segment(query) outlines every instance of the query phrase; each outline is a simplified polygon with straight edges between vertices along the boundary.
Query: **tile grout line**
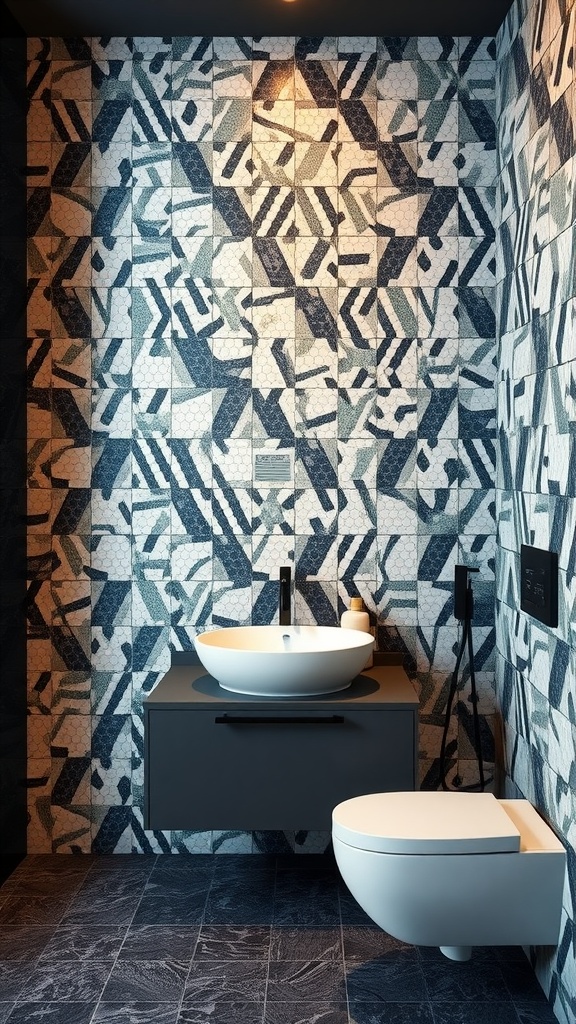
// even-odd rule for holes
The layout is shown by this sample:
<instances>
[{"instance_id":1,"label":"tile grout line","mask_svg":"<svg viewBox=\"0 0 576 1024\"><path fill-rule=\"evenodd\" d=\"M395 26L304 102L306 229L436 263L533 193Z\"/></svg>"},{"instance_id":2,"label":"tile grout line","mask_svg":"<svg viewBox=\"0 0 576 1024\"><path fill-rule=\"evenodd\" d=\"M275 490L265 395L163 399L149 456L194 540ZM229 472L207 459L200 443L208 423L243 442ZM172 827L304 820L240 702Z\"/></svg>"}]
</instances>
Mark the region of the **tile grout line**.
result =
<instances>
[{"instance_id":1,"label":"tile grout line","mask_svg":"<svg viewBox=\"0 0 576 1024\"><path fill-rule=\"evenodd\" d=\"M130 920L126 928L126 932L115 957L109 973L104 983L90 1019L89 1024L93 1024L95 1020L102 1001L102 996L114 969L118 962L121 951L124 945L125 941L143 897L146 885L157 863L158 855L156 855L154 863L151 868L146 881L143 887L141 895ZM91 867L90 871L95 870Z\"/></svg>"},{"instance_id":2,"label":"tile grout line","mask_svg":"<svg viewBox=\"0 0 576 1024\"><path fill-rule=\"evenodd\" d=\"M13 1000L14 1008L20 1003L26 1001L23 998L26 986L35 970L43 953L39 953L30 963L31 965L30 970L26 977L22 990L18 993L17 997ZM50 939L51 940L61 927L66 911L73 900L74 896L69 895L66 904L63 906L62 913L59 919L48 926L36 925L33 927L49 927L53 929ZM81 888L91 868L88 868L84 875L82 881L78 887L77 892ZM45 897L39 896L40 899L49 899L49 897ZM35 870L32 874L35 876L38 872ZM31 897L17 897L24 899L28 899ZM18 888L15 895L18 896ZM23 876L25 881L26 875Z\"/></svg>"},{"instance_id":3,"label":"tile grout line","mask_svg":"<svg viewBox=\"0 0 576 1024\"><path fill-rule=\"evenodd\" d=\"M182 992L178 1005L177 1015L174 1024L180 1020L182 1012L182 1008L186 993L186 985L191 972L195 954L197 950L202 928L204 922L207 905L214 878L214 872L215 864L213 863L209 886L208 886L203 910L199 921L197 934L194 946L194 950L190 959L190 963L184 981Z\"/></svg>"},{"instance_id":4,"label":"tile grout line","mask_svg":"<svg viewBox=\"0 0 576 1024\"><path fill-rule=\"evenodd\" d=\"M506 980L506 968L521 964L524 968L529 961L524 956L512 959L495 959L492 953L486 963L490 968L489 974L494 976L500 982L491 993L487 991L481 998L485 1005L485 1009L488 1014L491 1007L495 1010L495 1004L499 1004L503 999L510 1008L515 1018L519 1020L521 1011L518 1006L530 1001L535 1014L535 1020L549 1020L550 1006L543 991L541 1001L533 1001L534 997L527 993L525 1000L522 1000L517 979L513 978ZM218 895L214 888L217 882L216 867L218 861L211 857L211 870L204 875L203 871L199 876L192 870L192 877L205 878L207 885L203 885L204 895L203 910L201 902L199 908L199 921L194 926L197 930L195 940L190 946L191 953L188 970L184 980L182 994L178 1001L164 1003L165 1009L169 1006L173 1007L176 1017L174 1021L170 1020L170 1024L174 1024L181 1017L187 982L193 965L203 927L211 927L206 919L210 895L214 891ZM133 866L136 877L140 877L143 882L142 889L136 905L127 924L123 926L116 926L125 928L125 933L120 942L116 956L110 958L112 964L99 996L94 1007L90 1013L90 1021L95 1024L102 1001L103 992L110 979L111 975L121 958L121 953L131 929L138 926L134 926L134 921L142 902L147 887L156 869L163 858L156 856L150 868L144 875L140 875L140 869L136 867L138 861L130 863L124 872L124 878L129 886L131 877L131 870ZM275 857L274 880L271 885L272 895L272 901L268 915L268 951L266 963L266 977L263 1002L261 1008L261 1024L265 1024L267 1011L271 964L271 955L273 951L272 938L277 911L278 882L281 877L279 873L279 858ZM46 946L51 942L53 937L66 932L66 925L61 925L65 914L77 895L85 884L91 879L104 879L109 872L105 869L97 869L91 867L84 873L80 883L75 889L73 894L68 896L59 924L37 925L33 927L44 929L50 933L50 937L40 953L35 958L29 962L31 973L35 970ZM338 909L338 919L341 947L339 959L344 973L344 997L337 1005L334 1001L335 995L328 995L327 1002L332 1002L333 1007L340 1006L343 1011L345 1002L349 1024L353 1024L353 1018L351 1014L350 998L347 983L345 945L344 941L345 927L344 923L343 902L345 890L341 882L337 878L336 901ZM461 1003L465 997L458 994L456 988L451 997L447 995L443 1000L438 994L434 1000L428 987L425 969L427 962L420 957L420 966L424 974L425 983L423 996L417 1001L424 1011L426 1007L431 1024L438 1019L436 1015L441 1013L441 1008L446 1002ZM264 914L259 919L252 912L247 919L253 922L245 925L226 924L226 915L220 926L216 923L215 928L229 929L240 928L246 932L246 936L250 941L251 933L258 930L257 920L265 920ZM259 889L254 880L258 878L258 873L253 877L248 874L241 872L240 877L243 887L249 890L248 895L252 898ZM454 973L454 966L442 958L438 962L437 968L431 973L451 975ZM21 992L14 1000L5 1000L11 1004L10 1013L17 1013L17 1008L27 1001ZM220 883L224 882L225 889L226 883L237 876L234 870L234 858L232 858L230 874L226 866L226 871L220 878ZM64 1013L64 1007L72 1005L64 999L54 1000L56 1007L60 1007L60 1012ZM155 925L143 922L142 929L149 929L153 936ZM304 930L316 928L316 923L310 922L299 927ZM183 879L185 883L190 874L184 865ZM69 926L81 931L83 922L79 921L76 925ZM482 975L483 958L479 958L478 966ZM362 928L360 924L355 925L352 921L350 928ZM251 1001L245 993L242 997L246 1003ZM111 867L109 871L122 875L122 873ZM166 920L169 929L177 926ZM68 874L63 874L62 879L68 879L72 877ZM178 899L174 906L177 916L178 908ZM272 1013L274 1010L274 999L270 1003ZM83 999L73 1000L83 1005ZM49 897L45 897L46 907L49 903ZM384 996L380 996L383 1000L382 1006L386 1005ZM377 947L374 956L379 957ZM42 877L40 872L35 883ZM162 889L162 878L158 883ZM362 996L358 995L357 998L362 1002ZM100 928L106 931L106 924ZM299 898L306 897L303 892ZM130 1002L129 998L125 998L126 1003ZM129 959L124 962L129 966ZM165 922L159 922L158 927ZM148 997L152 1002L154 997ZM223 917L220 913L216 917ZM185 927L192 928L192 924ZM390 1001L396 1002L397 998ZM163 1008L159 1005L159 1011ZM96 931L100 930L97 925ZM86 959L86 963L91 962ZM506 991L506 995L501 994Z\"/></svg>"},{"instance_id":5,"label":"tile grout line","mask_svg":"<svg viewBox=\"0 0 576 1024\"><path fill-rule=\"evenodd\" d=\"M271 913L269 928L268 945L268 954L266 966L266 980L264 990L264 997L262 1009L262 1024L266 1023L266 1015L268 1000L268 991L270 979L270 969L272 946L272 933L274 925L275 915L276 897L278 873L278 855L275 858L274 883L274 893L273 893Z\"/></svg>"},{"instance_id":6,"label":"tile grout line","mask_svg":"<svg viewBox=\"0 0 576 1024\"><path fill-rule=\"evenodd\" d=\"M344 943L344 929L342 915L341 892L341 887L337 878L337 894L338 902L339 924L341 948L341 955L343 975L344 989L347 1016L349 1022L351 1022L350 1005L348 990L345 952Z\"/></svg>"}]
</instances>

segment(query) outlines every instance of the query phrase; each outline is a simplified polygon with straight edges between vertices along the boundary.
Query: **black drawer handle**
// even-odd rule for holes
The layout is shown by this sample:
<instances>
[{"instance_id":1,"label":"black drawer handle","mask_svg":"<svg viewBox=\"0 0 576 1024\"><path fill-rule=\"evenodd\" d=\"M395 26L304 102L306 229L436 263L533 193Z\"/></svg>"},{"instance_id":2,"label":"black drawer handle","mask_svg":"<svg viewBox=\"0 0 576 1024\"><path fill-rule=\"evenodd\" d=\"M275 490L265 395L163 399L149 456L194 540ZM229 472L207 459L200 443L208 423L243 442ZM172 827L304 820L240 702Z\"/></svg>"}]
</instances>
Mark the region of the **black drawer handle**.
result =
<instances>
[{"instance_id":1,"label":"black drawer handle","mask_svg":"<svg viewBox=\"0 0 576 1024\"><path fill-rule=\"evenodd\" d=\"M339 715L325 716L286 716L282 717L278 716L237 716L225 714L224 715L215 717L215 724L250 725L267 724L318 724L323 725L340 724L344 722L344 717Z\"/></svg>"}]
</instances>

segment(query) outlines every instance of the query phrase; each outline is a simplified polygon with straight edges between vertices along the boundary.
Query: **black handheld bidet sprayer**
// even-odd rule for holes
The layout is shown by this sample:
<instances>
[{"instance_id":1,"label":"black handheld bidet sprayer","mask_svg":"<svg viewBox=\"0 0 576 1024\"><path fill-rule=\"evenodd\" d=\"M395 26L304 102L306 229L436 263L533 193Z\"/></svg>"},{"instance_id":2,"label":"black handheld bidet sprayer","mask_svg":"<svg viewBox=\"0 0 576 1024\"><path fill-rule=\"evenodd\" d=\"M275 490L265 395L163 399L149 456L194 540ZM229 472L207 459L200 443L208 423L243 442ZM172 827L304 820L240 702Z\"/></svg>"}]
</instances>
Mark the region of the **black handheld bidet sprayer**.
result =
<instances>
[{"instance_id":1,"label":"black handheld bidet sprayer","mask_svg":"<svg viewBox=\"0 0 576 1024\"><path fill-rule=\"evenodd\" d=\"M472 640L473 596L470 574L480 570L462 565L456 565L454 587L454 617L463 623L461 641L451 682L448 698L440 755L440 773L443 791L449 789L446 779L447 770L446 761L446 746L452 707L458 686L458 674L464 651L467 645L469 662L474 740L475 751L479 770L479 784L458 787L459 791L470 789L484 791L486 783L484 775L480 725L478 711L478 698L476 686Z\"/></svg>"}]
</instances>

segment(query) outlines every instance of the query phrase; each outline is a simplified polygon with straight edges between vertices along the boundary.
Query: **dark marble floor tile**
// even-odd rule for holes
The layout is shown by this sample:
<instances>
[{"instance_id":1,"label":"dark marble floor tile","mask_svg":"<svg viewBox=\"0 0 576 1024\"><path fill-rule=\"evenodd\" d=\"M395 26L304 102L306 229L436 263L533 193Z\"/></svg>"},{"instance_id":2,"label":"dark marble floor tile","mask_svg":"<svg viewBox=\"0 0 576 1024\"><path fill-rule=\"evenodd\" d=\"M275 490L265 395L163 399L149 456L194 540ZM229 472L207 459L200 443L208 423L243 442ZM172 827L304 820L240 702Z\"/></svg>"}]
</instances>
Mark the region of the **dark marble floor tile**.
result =
<instances>
[{"instance_id":1,"label":"dark marble floor tile","mask_svg":"<svg viewBox=\"0 0 576 1024\"><path fill-rule=\"evenodd\" d=\"M216 899L232 891L237 898L251 900L259 898L264 899L273 899L276 891L276 876L273 872L265 871L254 871L249 873L245 871L237 876L223 876L214 874L210 890L210 899Z\"/></svg>"},{"instance_id":2,"label":"dark marble floor tile","mask_svg":"<svg viewBox=\"0 0 576 1024\"><path fill-rule=\"evenodd\" d=\"M264 1004L257 1002L227 1001L209 997L205 1000L197 999L189 1005L183 1004L176 1024L262 1024L264 1012Z\"/></svg>"},{"instance_id":3,"label":"dark marble floor tile","mask_svg":"<svg viewBox=\"0 0 576 1024\"><path fill-rule=\"evenodd\" d=\"M385 957L363 963L346 963L346 981L348 997L351 1001L377 1001L396 1002L411 1001L424 1002L429 998L424 981L424 973L420 964L415 958L408 962L393 955L389 960Z\"/></svg>"},{"instance_id":4,"label":"dark marble floor tile","mask_svg":"<svg viewBox=\"0 0 576 1024\"><path fill-rule=\"evenodd\" d=\"M339 891L339 882L331 873L320 870L316 871L309 870L307 871L291 871L277 872L276 879L276 891L278 896L283 897L287 895L293 898L315 898L319 892L324 896L329 894L336 899Z\"/></svg>"},{"instance_id":5,"label":"dark marble floor tile","mask_svg":"<svg viewBox=\"0 0 576 1024\"><path fill-rule=\"evenodd\" d=\"M199 925L188 926L158 925L143 925L131 927L128 931L119 954L119 960L165 960L169 959L189 962L194 954L199 931Z\"/></svg>"},{"instance_id":6,"label":"dark marble floor tile","mask_svg":"<svg viewBox=\"0 0 576 1024\"><path fill-rule=\"evenodd\" d=\"M130 895L143 894L149 877L149 872L107 870L103 871L91 872L87 875L75 897L79 901L93 900L98 901L109 897L120 898Z\"/></svg>"},{"instance_id":7,"label":"dark marble floor tile","mask_svg":"<svg viewBox=\"0 0 576 1024\"><path fill-rule=\"evenodd\" d=\"M270 959L277 961L306 960L306 961L335 960L341 961L342 955L342 945L340 929L315 927L307 928L287 927L283 928L274 926L272 930L270 948Z\"/></svg>"},{"instance_id":8,"label":"dark marble floor tile","mask_svg":"<svg viewBox=\"0 0 576 1024\"><path fill-rule=\"evenodd\" d=\"M69 904L70 898L67 894L60 897L44 897L8 896L0 907L0 930L9 925L44 926L57 925L61 920Z\"/></svg>"},{"instance_id":9,"label":"dark marble floor tile","mask_svg":"<svg viewBox=\"0 0 576 1024\"><path fill-rule=\"evenodd\" d=\"M117 926L115 927L126 926L130 924L140 901L140 896L138 892L134 893L130 892L121 896L116 896L113 892L96 897L79 896L71 901L60 922L64 926L84 925Z\"/></svg>"},{"instance_id":10,"label":"dark marble floor tile","mask_svg":"<svg viewBox=\"0 0 576 1024\"><path fill-rule=\"evenodd\" d=\"M22 860L19 864L15 866L11 872L7 874L5 878L0 886L0 893L10 880L11 881L20 877L25 873L26 873L26 869L24 868L25 860Z\"/></svg>"},{"instance_id":11,"label":"dark marble floor tile","mask_svg":"<svg viewBox=\"0 0 576 1024\"><path fill-rule=\"evenodd\" d=\"M206 895L184 895L164 894L160 891L153 894L144 894L138 902L133 918L131 922L132 927L143 925L165 925L186 926L199 925L203 919L206 903Z\"/></svg>"},{"instance_id":12,"label":"dark marble floor tile","mask_svg":"<svg viewBox=\"0 0 576 1024\"><path fill-rule=\"evenodd\" d=\"M250 877L258 873L275 875L276 869L276 856L268 854L239 854L231 855L222 854L214 856L214 875L215 879L231 878L236 879L244 877Z\"/></svg>"},{"instance_id":13,"label":"dark marble floor tile","mask_svg":"<svg viewBox=\"0 0 576 1024\"><path fill-rule=\"evenodd\" d=\"M112 962L63 962L59 964L37 965L29 976L21 997L30 1002L76 1002L85 1003L97 1001L103 989L111 970Z\"/></svg>"},{"instance_id":14,"label":"dark marble floor tile","mask_svg":"<svg viewBox=\"0 0 576 1024\"><path fill-rule=\"evenodd\" d=\"M4 884L2 891L3 896L17 896L22 898L39 897L48 898L52 897L61 898L67 895L71 896L78 891L87 876L86 872L56 870L58 871L45 870L25 873L17 877L11 876Z\"/></svg>"},{"instance_id":15,"label":"dark marble floor tile","mask_svg":"<svg viewBox=\"0 0 576 1024\"><path fill-rule=\"evenodd\" d=\"M433 1001L475 1001L484 1002L509 1000L510 996L499 965L495 964L467 962L459 963L446 960L446 965L440 965L428 963L424 965L424 974L429 997Z\"/></svg>"},{"instance_id":16,"label":"dark marble floor tile","mask_svg":"<svg viewBox=\"0 0 576 1024\"><path fill-rule=\"evenodd\" d=\"M90 867L93 872L110 870L131 872L135 870L150 873L156 865L159 858L156 854L101 854L90 857L91 863Z\"/></svg>"},{"instance_id":17,"label":"dark marble floor tile","mask_svg":"<svg viewBox=\"0 0 576 1024\"><path fill-rule=\"evenodd\" d=\"M519 961L513 962L503 962L499 964L503 978L512 999L524 1002L533 1000L542 1001L546 998L542 988L527 958L523 962Z\"/></svg>"},{"instance_id":18,"label":"dark marble floor tile","mask_svg":"<svg viewBox=\"0 0 576 1024\"><path fill-rule=\"evenodd\" d=\"M193 961L186 983L183 1003L183 1007L191 1008L199 1001L205 1003L208 998L224 1002L264 1002L268 964L264 961Z\"/></svg>"},{"instance_id":19,"label":"dark marble floor tile","mask_svg":"<svg viewBox=\"0 0 576 1024\"><path fill-rule=\"evenodd\" d=\"M308 883L302 884L277 881L275 896L276 909L281 911L284 906L294 904L307 905L319 902L325 907L331 907L340 915L339 901L337 888L332 882L313 879Z\"/></svg>"},{"instance_id":20,"label":"dark marble floor tile","mask_svg":"<svg viewBox=\"0 0 576 1024\"><path fill-rule=\"evenodd\" d=\"M0 1000L5 1001L16 1000L24 989L33 970L33 963L29 961L20 960L0 961Z\"/></svg>"},{"instance_id":21,"label":"dark marble floor tile","mask_svg":"<svg viewBox=\"0 0 576 1024\"><path fill-rule=\"evenodd\" d=\"M407 958L419 958L418 948L402 942L376 927L347 927L342 928L343 948L345 961L363 962L368 961L394 953L402 952L406 954Z\"/></svg>"},{"instance_id":22,"label":"dark marble floor tile","mask_svg":"<svg viewBox=\"0 0 576 1024\"><path fill-rule=\"evenodd\" d=\"M201 874L206 875L212 875L214 871L216 858L213 854L200 854L187 856L182 854L176 855L158 855L149 880L168 880L171 876L176 878L196 876Z\"/></svg>"},{"instance_id":23,"label":"dark marble floor tile","mask_svg":"<svg viewBox=\"0 0 576 1024\"><path fill-rule=\"evenodd\" d=\"M90 855L52 854L27 855L9 877L13 878L25 874L34 874L39 872L48 871L53 873L62 872L67 874L76 872L80 874L86 873L91 867L93 860Z\"/></svg>"},{"instance_id":24,"label":"dark marble floor tile","mask_svg":"<svg viewBox=\"0 0 576 1024\"><path fill-rule=\"evenodd\" d=\"M152 873L143 890L143 895L147 896L164 895L177 898L187 898L194 897L198 900L206 899L211 889L212 875L204 872L176 873L172 872L162 877Z\"/></svg>"},{"instance_id":25,"label":"dark marble floor tile","mask_svg":"<svg viewBox=\"0 0 576 1024\"><path fill-rule=\"evenodd\" d=\"M207 872L180 873L172 872L160 877L154 871L147 881L142 894L148 896L165 894L169 896L180 897L194 896L198 899L206 899L210 890L213 876Z\"/></svg>"},{"instance_id":26,"label":"dark marble floor tile","mask_svg":"<svg viewBox=\"0 0 576 1024\"><path fill-rule=\"evenodd\" d=\"M194 956L194 961L251 960L267 960L270 952L270 927L233 925L205 925L201 928Z\"/></svg>"},{"instance_id":27,"label":"dark marble floor tile","mask_svg":"<svg viewBox=\"0 0 576 1024\"><path fill-rule=\"evenodd\" d=\"M0 961L13 960L34 960L40 955L50 940L54 932L53 925L47 928L18 925L16 926L4 926L0 932Z\"/></svg>"},{"instance_id":28,"label":"dark marble floor tile","mask_svg":"<svg viewBox=\"0 0 576 1024\"><path fill-rule=\"evenodd\" d=\"M79 961L107 961L112 962L118 954L127 931L126 926L120 926L110 927L86 925L82 924L71 927L60 927L52 935L41 954L39 961L39 966L47 966L52 963Z\"/></svg>"},{"instance_id":29,"label":"dark marble floor tile","mask_svg":"<svg viewBox=\"0 0 576 1024\"><path fill-rule=\"evenodd\" d=\"M528 1003L524 1003L521 1001L514 1003L518 1020L518 1024L557 1024L558 1019L554 1013L550 1004L545 999L543 1003L534 1002Z\"/></svg>"},{"instance_id":30,"label":"dark marble floor tile","mask_svg":"<svg viewBox=\"0 0 576 1024\"><path fill-rule=\"evenodd\" d=\"M269 972L267 992L267 1005L270 1001L289 1002L301 1001L308 1002L342 1002L346 999L343 964L330 961L287 961L277 962L271 961L269 967Z\"/></svg>"},{"instance_id":31,"label":"dark marble floor tile","mask_svg":"<svg viewBox=\"0 0 576 1024\"><path fill-rule=\"evenodd\" d=\"M360 1000L349 1003L349 1012L350 1024L435 1024L430 1004L426 1001L422 1002L373 1002ZM488 1024L487 1020L484 1024Z\"/></svg>"},{"instance_id":32,"label":"dark marble floor tile","mask_svg":"<svg viewBox=\"0 0 576 1024\"><path fill-rule=\"evenodd\" d=\"M117 961L113 968L102 995L102 1002L154 1001L159 1002L177 1002L182 996L189 965L189 961L171 960L143 960Z\"/></svg>"},{"instance_id":33,"label":"dark marble floor tile","mask_svg":"<svg viewBox=\"0 0 576 1024\"><path fill-rule=\"evenodd\" d=\"M16 1004L6 1024L90 1024L96 1003L66 1002L48 1003L44 1002L25 1002Z\"/></svg>"},{"instance_id":34,"label":"dark marble floor tile","mask_svg":"<svg viewBox=\"0 0 576 1024\"><path fill-rule=\"evenodd\" d=\"M305 895L301 893L296 893L290 896L288 892L277 894L274 903L273 925L277 927L313 927L334 928L340 926L340 912L337 898L331 891L323 892L319 886L315 896L311 891Z\"/></svg>"},{"instance_id":35,"label":"dark marble floor tile","mask_svg":"<svg viewBox=\"0 0 576 1024\"><path fill-rule=\"evenodd\" d=\"M272 923L274 904L274 889L266 882L262 885L239 885L222 880L212 885L206 905L204 919L207 924L220 924L264 926Z\"/></svg>"},{"instance_id":36,"label":"dark marble floor tile","mask_svg":"<svg viewBox=\"0 0 576 1024\"><path fill-rule=\"evenodd\" d=\"M134 1002L118 1002L100 1003L91 1024L177 1024L179 1013L179 1002L166 1003L147 1001L136 1001Z\"/></svg>"},{"instance_id":37,"label":"dark marble floor tile","mask_svg":"<svg viewBox=\"0 0 576 1024\"><path fill-rule=\"evenodd\" d=\"M380 931L347 891L330 856L212 855L88 856L50 855L26 858L0 890L0 1024L270 1024L518 1024L558 1024L521 947L475 947L469 964L449 962L435 947L412 947ZM349 1023L344 1000L349 997Z\"/></svg>"},{"instance_id":38,"label":"dark marble floor tile","mask_svg":"<svg viewBox=\"0 0 576 1024\"><path fill-rule=\"evenodd\" d=\"M513 1004L509 1002L502 1002L494 1001L473 1003L469 1002L436 1002L432 1003L434 1018L434 1024L518 1024L518 1019Z\"/></svg>"},{"instance_id":39,"label":"dark marble floor tile","mask_svg":"<svg viewBox=\"0 0 576 1024\"><path fill-rule=\"evenodd\" d=\"M364 911L352 896L347 891L343 892L341 888L339 891L339 904L341 921L344 927L374 927L374 922Z\"/></svg>"},{"instance_id":40,"label":"dark marble floor tile","mask_svg":"<svg viewBox=\"0 0 576 1024\"><path fill-rule=\"evenodd\" d=\"M300 1002L296 1004L292 1002L279 1002L267 1002L264 1017L264 1024L295 1024L295 1020L299 1024L348 1024L348 1011L346 1003L312 1002Z\"/></svg>"}]
</instances>

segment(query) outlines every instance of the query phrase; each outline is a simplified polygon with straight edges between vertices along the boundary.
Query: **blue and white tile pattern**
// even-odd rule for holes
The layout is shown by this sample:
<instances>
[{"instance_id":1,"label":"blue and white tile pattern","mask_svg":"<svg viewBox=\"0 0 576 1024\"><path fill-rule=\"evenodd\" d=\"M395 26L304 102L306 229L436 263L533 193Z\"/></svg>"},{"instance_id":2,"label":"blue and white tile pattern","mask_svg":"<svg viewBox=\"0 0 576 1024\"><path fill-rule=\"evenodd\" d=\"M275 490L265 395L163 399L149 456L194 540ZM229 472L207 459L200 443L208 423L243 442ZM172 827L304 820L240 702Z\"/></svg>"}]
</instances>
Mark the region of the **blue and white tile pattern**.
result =
<instances>
[{"instance_id":1,"label":"blue and white tile pattern","mask_svg":"<svg viewBox=\"0 0 576 1024\"><path fill-rule=\"evenodd\" d=\"M29 315L31 393L29 411L30 564L31 852L260 850L280 841L302 851L318 849L326 837L151 835L142 828L142 698L170 664L170 651L190 648L197 630L230 623L274 621L278 565L293 564L297 621L336 623L351 594L361 593L372 617L380 650L399 650L422 693L422 780L434 786L448 674L458 639L450 608L453 562L471 559L481 568L483 670L493 645L496 292L495 40L441 38L29 39ZM560 238L547 263L512 286L505 321L519 331L532 294L550 319L554 304L543 299L564 254ZM279 487L253 479L253 456L259 451L288 453L294 478ZM567 228L557 183L553 215ZM536 447L522 460L527 474L539 456ZM444 652L433 667L423 650ZM559 117L556 150L566 150ZM543 181L541 160L535 162L534 183Z\"/></svg>"}]
</instances>

